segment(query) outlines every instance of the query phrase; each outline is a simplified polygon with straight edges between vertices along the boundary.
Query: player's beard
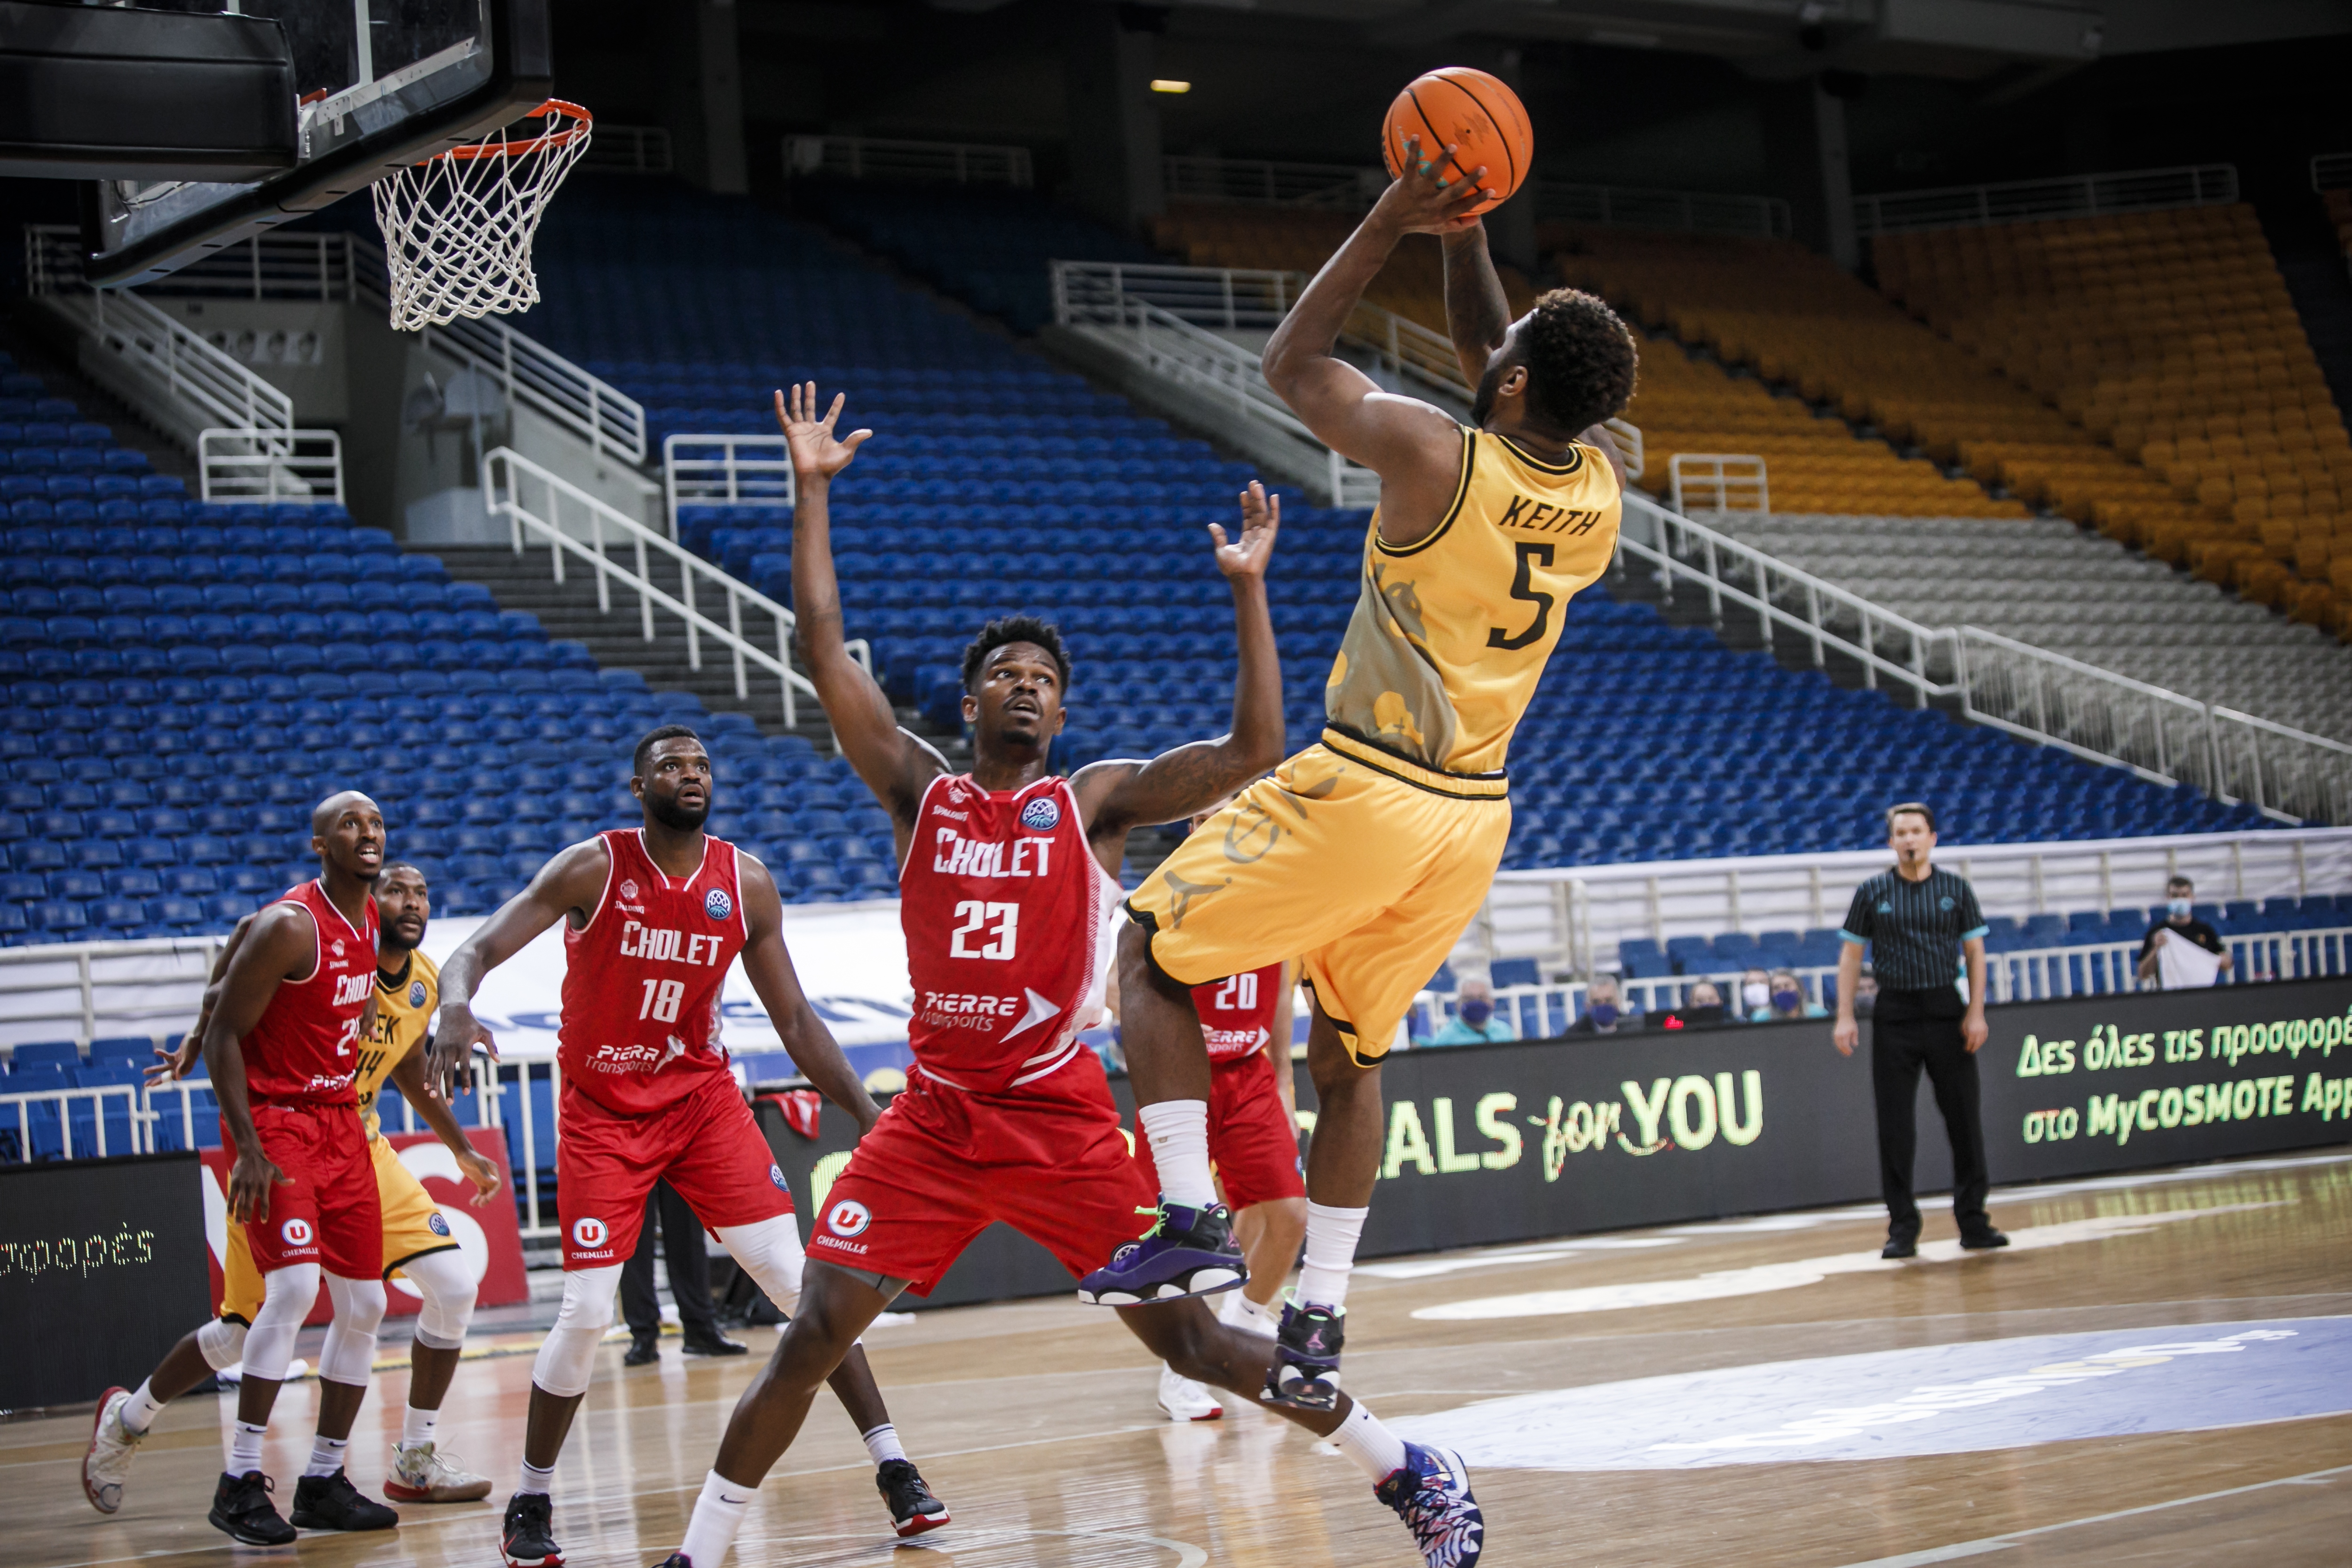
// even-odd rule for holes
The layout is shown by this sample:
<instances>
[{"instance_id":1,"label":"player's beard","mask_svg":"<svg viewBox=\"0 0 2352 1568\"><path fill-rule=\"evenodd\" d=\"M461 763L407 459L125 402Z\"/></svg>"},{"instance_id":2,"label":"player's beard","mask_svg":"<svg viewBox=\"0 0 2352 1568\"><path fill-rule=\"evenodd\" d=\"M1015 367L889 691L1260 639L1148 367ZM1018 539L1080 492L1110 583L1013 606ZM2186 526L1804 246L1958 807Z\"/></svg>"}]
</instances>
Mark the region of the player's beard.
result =
<instances>
[{"instance_id":1,"label":"player's beard","mask_svg":"<svg viewBox=\"0 0 2352 1568\"><path fill-rule=\"evenodd\" d=\"M648 815L660 825L674 831L689 832L701 829L710 813L708 800L701 807L688 807L673 797L666 799L648 794L644 801Z\"/></svg>"},{"instance_id":2,"label":"player's beard","mask_svg":"<svg viewBox=\"0 0 2352 1568\"><path fill-rule=\"evenodd\" d=\"M1483 428L1492 414L1498 393L1499 381L1511 367L1507 363L1499 360L1489 362L1475 395L1470 421L1474 426Z\"/></svg>"}]
</instances>

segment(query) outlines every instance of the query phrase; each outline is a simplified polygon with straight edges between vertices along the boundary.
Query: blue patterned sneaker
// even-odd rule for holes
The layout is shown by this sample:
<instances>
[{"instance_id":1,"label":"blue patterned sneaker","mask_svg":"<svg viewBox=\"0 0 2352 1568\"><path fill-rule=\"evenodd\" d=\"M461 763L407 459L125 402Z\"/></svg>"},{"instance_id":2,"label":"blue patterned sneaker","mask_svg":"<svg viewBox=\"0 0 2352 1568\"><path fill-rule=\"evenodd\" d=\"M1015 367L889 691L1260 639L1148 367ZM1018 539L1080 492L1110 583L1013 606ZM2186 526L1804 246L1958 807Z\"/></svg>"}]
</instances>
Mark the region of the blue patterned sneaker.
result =
<instances>
[{"instance_id":1,"label":"blue patterned sneaker","mask_svg":"<svg viewBox=\"0 0 2352 1568\"><path fill-rule=\"evenodd\" d=\"M1427 1568L1475 1568L1483 1550L1483 1519L1458 1454L1406 1443L1406 1463L1375 1488L1376 1498L1399 1514L1412 1531Z\"/></svg>"},{"instance_id":2,"label":"blue patterned sneaker","mask_svg":"<svg viewBox=\"0 0 2352 1568\"><path fill-rule=\"evenodd\" d=\"M1140 1239L1119 1247L1108 1265L1087 1275L1080 1282L1077 1294L1083 1303L1115 1306L1142 1305L1234 1289L1248 1279L1242 1252L1232 1237L1230 1211L1221 1204L1199 1209L1162 1200L1156 1209L1137 1212L1156 1215L1155 1225Z\"/></svg>"},{"instance_id":3,"label":"blue patterned sneaker","mask_svg":"<svg viewBox=\"0 0 2352 1568\"><path fill-rule=\"evenodd\" d=\"M1289 1300L1284 1304L1276 1337L1275 1356L1267 1370L1265 1398L1270 1405L1326 1412L1335 1408L1339 1388L1339 1363L1344 1342L1343 1312L1328 1308Z\"/></svg>"}]
</instances>

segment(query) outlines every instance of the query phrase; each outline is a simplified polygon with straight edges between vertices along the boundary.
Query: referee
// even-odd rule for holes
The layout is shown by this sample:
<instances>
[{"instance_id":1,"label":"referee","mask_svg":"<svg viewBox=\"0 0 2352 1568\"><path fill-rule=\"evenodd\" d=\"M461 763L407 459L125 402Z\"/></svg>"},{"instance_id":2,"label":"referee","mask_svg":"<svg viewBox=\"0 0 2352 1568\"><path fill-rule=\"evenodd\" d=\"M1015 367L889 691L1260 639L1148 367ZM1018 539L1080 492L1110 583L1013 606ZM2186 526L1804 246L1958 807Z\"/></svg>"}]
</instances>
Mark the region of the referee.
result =
<instances>
[{"instance_id":1,"label":"referee","mask_svg":"<svg viewBox=\"0 0 2352 1568\"><path fill-rule=\"evenodd\" d=\"M1924 1066L1949 1137L1954 1177L1953 1209L1964 1249L2004 1247L2010 1239L1992 1226L1985 1207L1989 1184L1980 1119L1980 1089L1975 1054L1986 1040L1984 923L1970 883L1929 863L1937 837L1934 814L1926 804L1911 802L1890 806L1885 815L1895 867L1869 879L1858 888L1843 927L1833 1042L1842 1054L1851 1056L1860 1037L1853 1006L1865 944L1870 944L1878 989L1874 1013L1872 1064L1883 1194L1891 1218L1883 1258L1915 1257L1922 1219L1912 1192L1917 1079ZM1955 985L1964 952L1969 984L1965 1005Z\"/></svg>"}]
</instances>

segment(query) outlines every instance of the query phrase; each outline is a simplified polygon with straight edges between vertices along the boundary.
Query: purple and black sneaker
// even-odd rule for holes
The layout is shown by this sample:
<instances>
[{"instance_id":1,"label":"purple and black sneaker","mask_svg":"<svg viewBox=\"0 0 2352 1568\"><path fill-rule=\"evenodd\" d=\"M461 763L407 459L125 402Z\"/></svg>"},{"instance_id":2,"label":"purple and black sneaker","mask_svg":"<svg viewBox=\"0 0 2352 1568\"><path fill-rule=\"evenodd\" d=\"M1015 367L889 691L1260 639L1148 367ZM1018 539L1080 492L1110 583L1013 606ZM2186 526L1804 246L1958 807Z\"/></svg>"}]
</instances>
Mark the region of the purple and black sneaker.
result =
<instances>
[{"instance_id":1,"label":"purple and black sneaker","mask_svg":"<svg viewBox=\"0 0 2352 1568\"><path fill-rule=\"evenodd\" d=\"M1236 1288L1246 1282L1247 1273L1242 1252L1232 1237L1230 1212L1222 1204L1196 1209L1162 1199L1156 1212L1155 1226L1139 1239L1120 1247L1107 1265L1087 1275L1077 1287L1080 1300L1091 1304L1116 1306L1141 1305L1213 1294Z\"/></svg>"},{"instance_id":2,"label":"purple and black sneaker","mask_svg":"<svg viewBox=\"0 0 2352 1568\"><path fill-rule=\"evenodd\" d=\"M1270 1404L1298 1409L1327 1411L1335 1408L1339 1390L1339 1364L1344 1342L1343 1313L1329 1308L1291 1300L1285 1303L1276 1338L1276 1354L1267 1371L1265 1398Z\"/></svg>"},{"instance_id":3,"label":"purple and black sneaker","mask_svg":"<svg viewBox=\"0 0 2352 1568\"><path fill-rule=\"evenodd\" d=\"M1427 1568L1475 1568L1483 1550L1483 1520L1460 1457L1449 1450L1429 1448L1407 1442L1405 1464L1375 1487L1376 1498L1399 1514L1412 1531Z\"/></svg>"}]
</instances>

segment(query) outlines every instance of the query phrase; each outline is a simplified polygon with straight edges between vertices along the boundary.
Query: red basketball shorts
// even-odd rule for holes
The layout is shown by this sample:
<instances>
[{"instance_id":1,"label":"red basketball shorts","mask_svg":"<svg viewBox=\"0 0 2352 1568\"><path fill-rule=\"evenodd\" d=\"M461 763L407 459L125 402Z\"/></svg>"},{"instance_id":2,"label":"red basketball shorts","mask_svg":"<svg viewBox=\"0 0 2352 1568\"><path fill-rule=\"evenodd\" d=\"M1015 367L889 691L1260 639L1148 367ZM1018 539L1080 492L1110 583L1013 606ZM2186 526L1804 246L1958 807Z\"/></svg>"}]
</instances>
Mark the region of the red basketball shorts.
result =
<instances>
[{"instance_id":1,"label":"red basketball shorts","mask_svg":"<svg viewBox=\"0 0 2352 1568\"><path fill-rule=\"evenodd\" d=\"M596 1268L627 1261L635 1249L648 1195L656 1181L667 1180L709 1228L752 1224L793 1212L789 1187L739 1089L729 1076L712 1074L703 1085L662 1110L643 1116L616 1116L566 1081L562 1101L557 1154L558 1204L567 1269Z\"/></svg>"},{"instance_id":2,"label":"red basketball shorts","mask_svg":"<svg viewBox=\"0 0 2352 1568\"><path fill-rule=\"evenodd\" d=\"M1235 1213L1274 1199L1305 1196L1297 1135L1282 1101L1276 1067L1261 1050L1235 1059L1213 1063L1208 1116L1209 1150L1213 1170L1230 1208ZM1160 1183L1147 1139L1138 1135L1135 1157L1147 1184L1157 1194Z\"/></svg>"},{"instance_id":3,"label":"red basketball shorts","mask_svg":"<svg viewBox=\"0 0 2352 1568\"><path fill-rule=\"evenodd\" d=\"M1155 1199L1134 1163L1098 1058L1082 1050L1068 1066L1013 1095L988 1096L940 1085L916 1069L820 1203L808 1255L840 1267L908 1280L917 1294L928 1294L971 1241L992 1222L1001 1221L1046 1247L1075 1278L1106 1263L1114 1250L1146 1231Z\"/></svg>"},{"instance_id":4,"label":"red basketball shorts","mask_svg":"<svg viewBox=\"0 0 2352 1568\"><path fill-rule=\"evenodd\" d=\"M378 1191L366 1135L355 1106L288 1101L253 1103L250 1112L263 1153L289 1180L269 1189L267 1218L243 1226L253 1264L264 1275L292 1265L317 1262L326 1273L351 1279L374 1279L383 1269L383 1230Z\"/></svg>"}]
</instances>

